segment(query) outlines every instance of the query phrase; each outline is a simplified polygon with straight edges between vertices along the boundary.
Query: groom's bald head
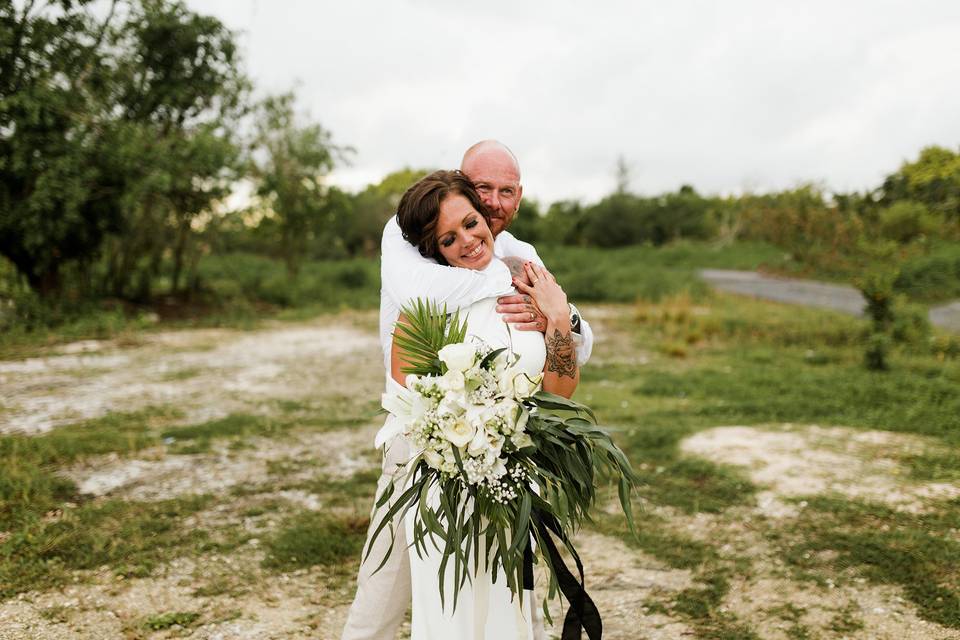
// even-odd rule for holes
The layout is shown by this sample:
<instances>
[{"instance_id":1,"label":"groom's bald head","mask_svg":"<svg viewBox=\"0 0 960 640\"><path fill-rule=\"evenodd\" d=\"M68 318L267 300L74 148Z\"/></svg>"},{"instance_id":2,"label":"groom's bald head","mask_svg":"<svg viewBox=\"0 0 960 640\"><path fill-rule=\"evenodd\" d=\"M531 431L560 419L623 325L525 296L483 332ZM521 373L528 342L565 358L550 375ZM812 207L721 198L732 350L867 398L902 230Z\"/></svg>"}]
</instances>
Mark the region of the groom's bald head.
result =
<instances>
[{"instance_id":1,"label":"groom's bald head","mask_svg":"<svg viewBox=\"0 0 960 640\"><path fill-rule=\"evenodd\" d=\"M505 144L495 140L483 140L473 145L465 152L461 164L461 171L473 181L481 198L490 211L491 221L491 230L494 236L507 228L518 210L522 196L522 187L520 183L520 168L516 157Z\"/></svg>"}]
</instances>

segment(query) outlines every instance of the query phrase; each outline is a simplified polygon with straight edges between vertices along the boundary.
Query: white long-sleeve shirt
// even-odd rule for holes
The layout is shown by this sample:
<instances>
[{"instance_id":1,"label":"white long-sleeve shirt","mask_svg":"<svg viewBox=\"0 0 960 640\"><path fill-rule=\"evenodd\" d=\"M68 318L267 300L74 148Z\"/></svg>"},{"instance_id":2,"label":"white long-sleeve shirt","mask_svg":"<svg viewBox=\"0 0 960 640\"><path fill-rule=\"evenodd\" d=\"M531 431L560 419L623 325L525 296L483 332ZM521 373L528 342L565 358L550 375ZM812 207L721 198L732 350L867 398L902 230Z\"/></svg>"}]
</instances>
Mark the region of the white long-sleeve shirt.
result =
<instances>
[{"instance_id":1,"label":"white long-sleeve shirt","mask_svg":"<svg viewBox=\"0 0 960 640\"><path fill-rule=\"evenodd\" d=\"M417 298L428 298L452 312L484 298L516 294L509 269L501 260L495 259L482 271L445 266L422 256L416 248L404 239L395 216L391 216L384 228L381 246L381 291L379 329L385 367L389 377L392 333L402 306ZM495 239L494 254L498 257L514 256L543 265L542 261L532 245L517 239L508 232L503 230ZM578 362L581 366L587 362L592 351L593 337L589 324L581 317L580 334L573 333Z\"/></svg>"}]
</instances>

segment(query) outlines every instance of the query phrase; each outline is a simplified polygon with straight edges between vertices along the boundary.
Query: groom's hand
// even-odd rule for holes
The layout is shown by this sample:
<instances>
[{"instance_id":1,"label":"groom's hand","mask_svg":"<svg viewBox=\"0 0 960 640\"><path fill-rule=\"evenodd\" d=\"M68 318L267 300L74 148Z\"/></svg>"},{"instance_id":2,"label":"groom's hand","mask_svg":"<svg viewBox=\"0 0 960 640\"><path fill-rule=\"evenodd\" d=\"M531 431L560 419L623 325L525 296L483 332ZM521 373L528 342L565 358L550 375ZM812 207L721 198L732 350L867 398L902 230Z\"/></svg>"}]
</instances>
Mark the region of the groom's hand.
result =
<instances>
[{"instance_id":1,"label":"groom's hand","mask_svg":"<svg viewBox=\"0 0 960 640\"><path fill-rule=\"evenodd\" d=\"M525 294L515 294L498 298L497 312L501 313L505 322L512 325L519 330L524 330L544 332L547 326L547 320L530 296Z\"/></svg>"}]
</instances>

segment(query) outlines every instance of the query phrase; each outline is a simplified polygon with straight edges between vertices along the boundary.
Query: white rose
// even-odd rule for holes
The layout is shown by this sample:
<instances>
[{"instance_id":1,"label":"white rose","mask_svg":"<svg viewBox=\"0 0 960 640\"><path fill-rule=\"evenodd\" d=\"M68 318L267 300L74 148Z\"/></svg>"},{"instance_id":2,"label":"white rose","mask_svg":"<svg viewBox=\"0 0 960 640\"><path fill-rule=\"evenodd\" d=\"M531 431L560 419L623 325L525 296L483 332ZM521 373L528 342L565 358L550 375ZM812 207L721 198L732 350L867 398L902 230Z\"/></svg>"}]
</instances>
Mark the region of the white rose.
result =
<instances>
[{"instance_id":1,"label":"white rose","mask_svg":"<svg viewBox=\"0 0 960 640\"><path fill-rule=\"evenodd\" d=\"M533 445L533 442L531 438L527 433L523 432L516 432L511 438L512 443L519 449L525 448Z\"/></svg>"},{"instance_id":2,"label":"white rose","mask_svg":"<svg viewBox=\"0 0 960 640\"><path fill-rule=\"evenodd\" d=\"M488 446L488 440L485 431L481 429L477 429L475 435L468 444L467 451L470 455L475 457L480 455Z\"/></svg>"},{"instance_id":3,"label":"white rose","mask_svg":"<svg viewBox=\"0 0 960 640\"><path fill-rule=\"evenodd\" d=\"M441 432L448 441L459 448L468 444L473 438L477 431L475 427L466 420L464 416L460 416L445 421L441 428Z\"/></svg>"},{"instance_id":4,"label":"white rose","mask_svg":"<svg viewBox=\"0 0 960 640\"><path fill-rule=\"evenodd\" d=\"M465 382L464 375L460 370L450 369L447 373L440 377L437 381L438 386L445 391L462 391L465 387Z\"/></svg>"},{"instance_id":5,"label":"white rose","mask_svg":"<svg viewBox=\"0 0 960 640\"><path fill-rule=\"evenodd\" d=\"M424 456L428 465L432 468L436 469L440 469L442 467L444 460L443 456L437 452L433 450L428 449L424 451Z\"/></svg>"},{"instance_id":6,"label":"white rose","mask_svg":"<svg viewBox=\"0 0 960 640\"><path fill-rule=\"evenodd\" d=\"M476 350L472 345L465 343L455 343L444 346L438 353L439 359L451 370L463 372L472 366L476 357Z\"/></svg>"},{"instance_id":7,"label":"white rose","mask_svg":"<svg viewBox=\"0 0 960 640\"><path fill-rule=\"evenodd\" d=\"M537 390L542 379L542 374L531 379L526 373L519 373L512 378L514 390L514 394L517 399L522 399L532 396Z\"/></svg>"}]
</instances>

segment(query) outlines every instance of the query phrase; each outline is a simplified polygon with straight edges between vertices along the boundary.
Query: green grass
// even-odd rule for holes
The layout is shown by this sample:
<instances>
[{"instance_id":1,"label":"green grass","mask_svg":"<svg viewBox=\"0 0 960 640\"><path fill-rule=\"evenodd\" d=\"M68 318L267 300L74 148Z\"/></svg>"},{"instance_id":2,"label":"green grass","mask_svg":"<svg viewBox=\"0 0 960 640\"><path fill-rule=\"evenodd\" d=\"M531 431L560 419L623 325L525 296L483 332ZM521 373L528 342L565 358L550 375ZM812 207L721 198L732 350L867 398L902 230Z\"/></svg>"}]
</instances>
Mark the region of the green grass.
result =
<instances>
[{"instance_id":1,"label":"green grass","mask_svg":"<svg viewBox=\"0 0 960 640\"><path fill-rule=\"evenodd\" d=\"M143 626L148 629L156 631L167 629L176 626L185 628L191 626L200 618L200 614L196 612L171 612L148 617L144 622Z\"/></svg>"},{"instance_id":2,"label":"green grass","mask_svg":"<svg viewBox=\"0 0 960 640\"><path fill-rule=\"evenodd\" d=\"M861 366L862 321L833 314L719 295L700 299L681 294L656 303L640 302L634 318L624 312L616 321L620 337L607 347L598 344L595 361L584 367L577 397L593 407L603 422L618 428L617 436L644 482L638 490L654 511L659 507L722 515L731 507L750 503L755 489L741 470L681 455L678 442L702 429L725 425L758 425L777 423L836 425L897 431L931 437L929 451L890 452L916 481L955 481L960 475L960 459L955 453L960 440L960 363L905 346L894 353L892 371L872 373ZM759 522L755 524L796 567L796 576L835 576L854 567L876 583L899 585L925 619L951 627L958 627L960 544L956 540L960 503L929 504L925 515L904 514L890 508L834 498L812 497L797 523ZM721 528L716 541L690 543L659 519L643 514L650 521L633 540L619 517L598 518L596 528L677 567L696 571L698 585L651 604L692 624L700 638L754 638L754 631L719 610L734 576L750 577L751 563L721 556L719 546L727 542ZM832 629L854 631L864 623L857 615L839 610L830 623ZM797 619L785 621L788 638L816 637L817 632ZM813 566L804 553L828 550L840 554L825 567ZM661 348L664 343L684 344L682 354ZM646 364L637 365L636 352L646 355Z\"/></svg>"},{"instance_id":3,"label":"green grass","mask_svg":"<svg viewBox=\"0 0 960 640\"><path fill-rule=\"evenodd\" d=\"M287 571L317 565L333 565L357 560L365 539L366 532L369 522L368 518L337 518L326 513L310 512L303 512L285 521L276 533L265 544L267 555L263 563L266 568L282 571Z\"/></svg>"},{"instance_id":4,"label":"green grass","mask_svg":"<svg viewBox=\"0 0 960 640\"><path fill-rule=\"evenodd\" d=\"M64 501L78 499L76 487L72 482L58 475L55 469L84 457L109 453L130 454L160 443L155 428L179 417L179 411L168 407L151 407L136 412L108 414L100 418L58 428L44 434L35 436L15 435L0 435L0 515L0 531L11 529L33 521L47 511L57 508Z\"/></svg>"},{"instance_id":5,"label":"green grass","mask_svg":"<svg viewBox=\"0 0 960 640\"><path fill-rule=\"evenodd\" d=\"M340 507L359 506L364 514L370 507L380 473L379 465L372 461L372 466L368 469L360 470L348 478L332 478L325 476L318 476L309 480L290 485L286 488L308 491L322 496L325 504L331 507Z\"/></svg>"},{"instance_id":6,"label":"green grass","mask_svg":"<svg viewBox=\"0 0 960 640\"><path fill-rule=\"evenodd\" d=\"M208 536L204 530L181 527L185 518L207 507L212 499L207 496L191 496L182 498L148 503L111 500L82 504L73 508L67 507L54 518L35 521L12 532L10 538L0 544L0 600L28 590L53 588L72 581L76 571L93 570L105 565L116 575L131 577L146 577L159 564L168 560L180 549L205 542Z\"/></svg>"},{"instance_id":7,"label":"green grass","mask_svg":"<svg viewBox=\"0 0 960 640\"><path fill-rule=\"evenodd\" d=\"M715 562L718 558L715 549L709 545L671 531L669 525L664 519L648 513L642 513L637 522L637 535L631 534L623 517L607 514L602 514L595 517L591 529L603 534L617 537L630 547L639 549L676 569L695 569L707 563Z\"/></svg>"},{"instance_id":8,"label":"green grass","mask_svg":"<svg viewBox=\"0 0 960 640\"><path fill-rule=\"evenodd\" d=\"M945 503L926 513L916 514L901 512L880 504L825 496L806 497L807 505L784 539L787 550L786 559L804 574L838 576L853 568L874 583L900 586L923 618L951 628L960 628L960 544L955 535L960 526L960 499ZM836 556L823 556L822 551L836 551Z\"/></svg>"},{"instance_id":9,"label":"green grass","mask_svg":"<svg viewBox=\"0 0 960 640\"><path fill-rule=\"evenodd\" d=\"M283 261L247 253L203 256L198 267L202 289L188 301L123 308L111 302L63 305L56 313L38 303L30 321L0 323L0 359L22 358L42 353L59 344L81 339L103 339L131 336L146 330L204 326L224 326L245 329L257 328L266 317L289 321L301 321L346 309L375 309L379 303L379 260L375 258L305 262L296 277L287 277ZM695 275L696 269L705 267L751 269L764 265L777 265L786 259L782 250L762 243L744 242L720 246L712 243L681 241L659 248L640 246L614 250L574 247L539 247L542 257L560 279L572 301L631 302L640 297L657 299L682 290L704 295L708 289Z\"/></svg>"}]
</instances>

